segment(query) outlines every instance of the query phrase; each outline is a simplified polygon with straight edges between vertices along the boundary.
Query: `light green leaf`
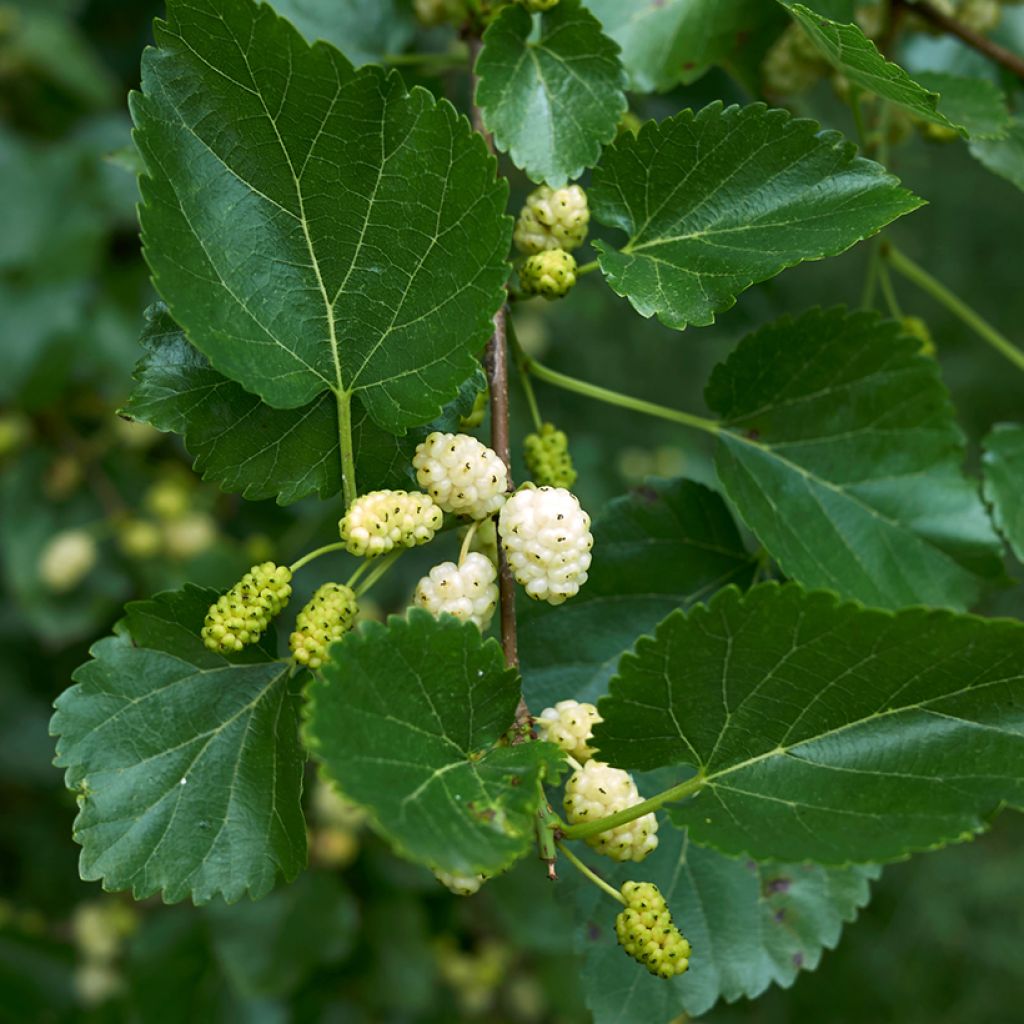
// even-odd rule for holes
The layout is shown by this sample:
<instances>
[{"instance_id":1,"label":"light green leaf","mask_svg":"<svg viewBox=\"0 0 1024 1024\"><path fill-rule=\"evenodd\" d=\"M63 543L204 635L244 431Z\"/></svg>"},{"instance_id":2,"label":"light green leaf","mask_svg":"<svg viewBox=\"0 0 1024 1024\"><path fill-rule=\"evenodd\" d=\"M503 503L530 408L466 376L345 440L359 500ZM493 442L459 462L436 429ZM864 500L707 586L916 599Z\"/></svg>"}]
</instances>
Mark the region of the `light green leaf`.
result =
<instances>
[{"instance_id":1,"label":"light green leaf","mask_svg":"<svg viewBox=\"0 0 1024 1024\"><path fill-rule=\"evenodd\" d=\"M625 1021L669 1021L684 1012L703 1016L717 1001L756 997L773 984L789 988L802 970L815 970L825 950L836 948L844 925L854 920L870 898L870 883L880 872L874 867L827 868L815 865L735 860L690 842L684 830L666 829L658 849L643 865L643 879L659 886L676 922L695 950L687 974L668 982L650 975L645 968L624 956L614 937L615 906L591 884L574 881L571 887L577 919L576 948L583 958L584 993L596 1024L614 1024ZM597 870L617 887L637 874L636 866L612 866L605 859Z\"/></svg>"},{"instance_id":2,"label":"light green leaf","mask_svg":"<svg viewBox=\"0 0 1024 1024\"><path fill-rule=\"evenodd\" d=\"M950 127L957 127L940 112L938 95L919 84L897 65L886 60L874 44L856 24L833 21L801 4L785 0L779 0L808 34L824 57L851 82L868 91L900 106L921 118Z\"/></svg>"},{"instance_id":3,"label":"light green leaf","mask_svg":"<svg viewBox=\"0 0 1024 1024\"><path fill-rule=\"evenodd\" d=\"M637 137L624 136L606 152L589 193L596 219L627 234L628 242L617 251L604 241L596 241L601 268L614 290L627 298L644 317L655 315L669 327L712 324L716 314L731 307L741 291L801 262L836 255L922 204L879 165L855 156L855 148L836 132L819 132L818 124L760 104L724 108L716 101L696 114L688 109L658 124L648 122Z\"/></svg>"},{"instance_id":4,"label":"light green leaf","mask_svg":"<svg viewBox=\"0 0 1024 1024\"><path fill-rule=\"evenodd\" d=\"M414 36L416 25L409 7L396 0L270 0L272 6L295 25L310 44L322 39L335 46L355 65L379 61L384 55L401 52Z\"/></svg>"},{"instance_id":5,"label":"light green leaf","mask_svg":"<svg viewBox=\"0 0 1024 1024\"><path fill-rule=\"evenodd\" d=\"M733 52L740 36L778 13L772 5L759 0L636 0L627 4L617 0L586 0L586 5L600 20L606 34L620 45L622 62L629 76L630 89L641 92L666 91L681 82L688 83L697 79L713 65Z\"/></svg>"},{"instance_id":6,"label":"light green leaf","mask_svg":"<svg viewBox=\"0 0 1024 1024\"><path fill-rule=\"evenodd\" d=\"M283 997L294 994L320 966L328 966L341 960L351 947L357 926L355 901L334 875L312 871L303 874L292 884L278 889L257 903L245 902L230 907L219 904L212 905L207 912L213 949L235 991L250 999Z\"/></svg>"},{"instance_id":7,"label":"light green leaf","mask_svg":"<svg viewBox=\"0 0 1024 1024\"><path fill-rule=\"evenodd\" d=\"M1024 561L1024 427L1018 424L1002 423L996 425L984 441L984 495L992 509L997 527L1010 544L1019 561Z\"/></svg>"},{"instance_id":8,"label":"light green leaf","mask_svg":"<svg viewBox=\"0 0 1024 1024\"><path fill-rule=\"evenodd\" d=\"M137 141L149 173L141 179L143 240L156 285L175 320L215 368L278 408L300 408L327 390L356 394L375 423L397 434L436 415L472 371L502 300L511 221L503 214L508 192L482 139L450 105L420 89L406 90L399 76L370 67L356 73L340 53L324 43L309 47L289 23L251 0L170 0L167 22L156 25L157 47L143 55L143 94L132 97Z\"/></svg>"},{"instance_id":9,"label":"light green leaf","mask_svg":"<svg viewBox=\"0 0 1024 1024\"><path fill-rule=\"evenodd\" d=\"M970 144L970 153L989 170L1010 182L1020 189L1024 191L1024 118L1016 117L1011 120L1004 138L989 140L973 140Z\"/></svg>"},{"instance_id":10,"label":"light green leaf","mask_svg":"<svg viewBox=\"0 0 1024 1024\"><path fill-rule=\"evenodd\" d=\"M728 509L718 495L699 484L687 480L654 481L614 501L595 519L593 560L588 580L578 596L558 609L535 601L523 602L519 616L520 653L527 701L536 711L565 698L593 701L605 693L621 654L672 610L706 598L728 583L747 584L753 576L754 561L745 550Z\"/></svg>"},{"instance_id":11,"label":"light green leaf","mask_svg":"<svg viewBox=\"0 0 1024 1024\"><path fill-rule=\"evenodd\" d=\"M534 20L520 3L507 6L488 27L476 68L479 78L476 99L496 143L532 180L559 187L597 162L602 147L615 137L618 121L628 106L623 92L624 76L618 56L618 46L602 33L599 21L576 0L564 0L540 18L539 35L534 32Z\"/></svg>"},{"instance_id":12,"label":"light green leaf","mask_svg":"<svg viewBox=\"0 0 1024 1024\"><path fill-rule=\"evenodd\" d=\"M329 499L341 490L337 407L333 394L323 393L306 406L293 410L276 410L212 368L205 356L192 346L162 305L150 309L141 342L147 352L135 371L136 386L123 408L122 414L183 435L197 470L226 489L254 500L276 497L279 503L288 504L312 494ZM438 421L399 437L374 425L356 398L353 402L353 428L357 478L363 491L409 485L411 458L417 445L431 429L455 429L460 416L471 409L481 374L479 367Z\"/></svg>"},{"instance_id":13,"label":"light green leaf","mask_svg":"<svg viewBox=\"0 0 1024 1024\"><path fill-rule=\"evenodd\" d=\"M892 860L979 834L1002 805L1020 807L1024 798L1024 736L1017 711L1024 699L1024 624L918 608L895 613L873 610L792 584L759 586L744 596L731 587L689 613L675 612L623 659L609 696L598 707L605 721L594 729L600 756L625 769L686 765L697 770L704 784L695 797L670 809L674 823L688 828L692 840L730 854L828 864Z\"/></svg>"},{"instance_id":14,"label":"light green leaf","mask_svg":"<svg viewBox=\"0 0 1024 1024\"><path fill-rule=\"evenodd\" d=\"M59 737L56 764L66 769L66 785L78 794L79 810L73 833L82 847L80 870L85 881L101 880L108 891L130 889L137 900L159 892L167 903L190 897L201 904L219 895L231 903L247 893L255 899L271 891L279 875L292 879L305 864L305 828L300 805L304 755L298 738L298 696L289 681L291 664L253 655L249 663L232 663L199 647L196 635L206 607L217 594L192 588L182 594L128 607L128 628L92 647L93 659L76 671L75 685L58 698L50 732ZM175 630L191 635L178 641Z\"/></svg>"},{"instance_id":15,"label":"light green leaf","mask_svg":"<svg viewBox=\"0 0 1024 1024\"><path fill-rule=\"evenodd\" d=\"M402 853L429 866L456 873L497 873L525 853L534 840L535 815L539 805L538 780L559 770L561 753L554 745L532 742L511 746L499 742L512 724L521 692L517 672L506 667L500 646L493 640L483 641L478 628L445 615L440 621L421 609L411 609L406 618L390 617L387 626L369 622L331 649L331 659L309 687L305 737L329 777L351 798L370 809L379 831Z\"/></svg>"},{"instance_id":16,"label":"light green leaf","mask_svg":"<svg viewBox=\"0 0 1024 1024\"><path fill-rule=\"evenodd\" d=\"M891 608L920 603L962 608L978 599L984 578L1001 576L1001 549L979 497L977 484L964 476L965 445L934 361L918 355L919 340L902 335L900 326L871 314L813 310L794 321L787 317L749 336L712 375L705 396L724 421L716 458L717 473L734 508L788 575L810 587L825 587L872 605Z\"/></svg>"},{"instance_id":17,"label":"light green leaf","mask_svg":"<svg viewBox=\"0 0 1024 1024\"><path fill-rule=\"evenodd\" d=\"M916 79L924 88L939 94L939 109L948 120L964 129L972 139L992 139L1004 137L1011 121L1005 96L1001 89L990 81L980 78L972 78L940 72L925 71L916 73Z\"/></svg>"}]
</instances>

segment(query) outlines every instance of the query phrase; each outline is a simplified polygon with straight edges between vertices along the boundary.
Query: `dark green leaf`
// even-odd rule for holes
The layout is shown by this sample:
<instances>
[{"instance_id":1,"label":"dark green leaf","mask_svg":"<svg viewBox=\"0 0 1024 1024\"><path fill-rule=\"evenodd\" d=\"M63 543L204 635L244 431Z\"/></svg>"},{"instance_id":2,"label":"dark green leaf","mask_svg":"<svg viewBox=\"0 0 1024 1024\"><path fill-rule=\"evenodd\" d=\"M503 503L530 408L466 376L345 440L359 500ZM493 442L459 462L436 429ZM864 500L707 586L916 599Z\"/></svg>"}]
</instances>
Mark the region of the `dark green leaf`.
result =
<instances>
[{"instance_id":1,"label":"dark green leaf","mask_svg":"<svg viewBox=\"0 0 1024 1024\"><path fill-rule=\"evenodd\" d=\"M416 26L410 10L398 0L271 0L272 6L283 16L289 19L310 43L325 40L338 48L355 65L379 61L384 55L401 52L413 37Z\"/></svg>"},{"instance_id":2,"label":"dark green leaf","mask_svg":"<svg viewBox=\"0 0 1024 1024\"><path fill-rule=\"evenodd\" d=\"M235 990L247 997L278 997L293 994L319 966L332 964L343 958L351 946L356 926L356 910L351 895L334 876L319 872L306 872L290 885L279 888L258 903L244 902L230 907L214 904L209 911L213 947Z\"/></svg>"},{"instance_id":3,"label":"dark green leaf","mask_svg":"<svg viewBox=\"0 0 1024 1024\"><path fill-rule=\"evenodd\" d=\"M627 4L617 0L586 0L586 5L600 20L605 31L622 49L621 60L628 73L630 88L640 92L664 91L681 82L688 83L697 79L711 66L734 51L741 36L777 13L773 6L760 0L636 0Z\"/></svg>"},{"instance_id":4,"label":"dark green leaf","mask_svg":"<svg viewBox=\"0 0 1024 1024\"><path fill-rule=\"evenodd\" d=\"M811 587L824 587L883 608L925 603L961 608L972 604L981 591L980 577L1001 575L1001 551L974 482L963 476L964 442L934 361L918 355L919 340L902 335L899 325L870 314L834 310L809 312L795 321L785 318L748 337L712 375L707 391L707 401L724 419L716 461L719 477L735 509L789 576Z\"/></svg>"},{"instance_id":5,"label":"dark green leaf","mask_svg":"<svg viewBox=\"0 0 1024 1024\"><path fill-rule=\"evenodd\" d=\"M561 755L554 746L535 742L506 747L497 743L512 724L520 693L518 675L506 667L500 646L493 640L483 641L477 628L446 616L438 621L421 609L412 609L406 618L391 617L387 626L369 622L332 648L330 661L309 688L306 730L307 743L345 795L369 808L381 833L404 854L427 865L456 873L497 873L523 854L533 841L534 820L539 800L537 781L547 773L557 773Z\"/></svg>"},{"instance_id":6,"label":"dark green leaf","mask_svg":"<svg viewBox=\"0 0 1024 1024\"><path fill-rule=\"evenodd\" d=\"M826 868L814 865L735 860L689 842L684 830L665 830L659 849L643 864L643 879L659 885L676 922L695 950L687 974L667 983L625 956L614 939L615 906L591 884L574 883L572 887L578 922L576 945L584 960L582 975L588 1004L597 1024L630 1021L669 1021L684 1011L695 1016L705 1014L717 1001L756 997L773 984L789 988L802 970L815 970L825 950L836 948L844 923L852 922L870 898L870 882L880 873L873 867ZM611 866L604 860L598 870L617 887L638 874L635 866Z\"/></svg>"},{"instance_id":7,"label":"dark green leaf","mask_svg":"<svg viewBox=\"0 0 1024 1024\"><path fill-rule=\"evenodd\" d=\"M997 527L1010 544L1019 561L1024 561L1024 427L1018 424L1002 423L995 426L984 442L984 488L985 498L991 506Z\"/></svg>"},{"instance_id":8,"label":"dark green leaf","mask_svg":"<svg viewBox=\"0 0 1024 1024\"><path fill-rule=\"evenodd\" d=\"M597 219L628 234L628 241L619 251L602 241L595 242L603 272L616 292L626 297L643 316L657 315L669 327L711 324L716 314L731 307L741 291L798 263L840 253L922 203L876 163L856 157L854 147L835 132L820 132L817 124L759 104L724 108L717 101L695 114L688 109L658 124L647 123L636 138L627 134L606 152L589 195Z\"/></svg>"},{"instance_id":9,"label":"dark green leaf","mask_svg":"<svg viewBox=\"0 0 1024 1024\"><path fill-rule=\"evenodd\" d=\"M835 22L792 0L778 0L806 31L824 57L852 83L906 109L918 117L950 127L957 127L940 112L938 95L919 84L897 65L886 60L875 45L856 24Z\"/></svg>"},{"instance_id":10,"label":"dark green leaf","mask_svg":"<svg viewBox=\"0 0 1024 1024\"><path fill-rule=\"evenodd\" d=\"M558 609L532 601L523 604L520 616L520 648L527 701L537 711L564 698L592 701L604 693L621 654L672 610L706 598L726 583L748 584L753 574L753 561L744 548L732 519L720 496L694 481L655 481L611 503L593 525L595 542L590 577L578 596Z\"/></svg>"},{"instance_id":11,"label":"dark green leaf","mask_svg":"<svg viewBox=\"0 0 1024 1024\"><path fill-rule=\"evenodd\" d=\"M280 409L302 408L327 390L357 394L374 422L396 434L437 414L473 369L503 296L510 223L503 213L508 190L481 138L451 106L421 89L406 90L399 76L370 67L354 73L342 54L325 44L309 47L289 23L251 0L170 0L167 23L156 26L157 47L143 57L143 94L133 98L137 142L150 174L142 179L142 233L156 284L175 319L214 367Z\"/></svg>"},{"instance_id":12,"label":"dark green leaf","mask_svg":"<svg viewBox=\"0 0 1024 1024\"><path fill-rule=\"evenodd\" d=\"M1011 120L1004 138L991 140L973 140L970 145L970 151L987 169L1009 181L1020 189L1024 191L1024 119L1017 117Z\"/></svg>"},{"instance_id":13,"label":"dark green leaf","mask_svg":"<svg viewBox=\"0 0 1024 1024\"><path fill-rule=\"evenodd\" d=\"M732 854L833 864L890 860L974 836L1003 805L1020 807L1024 801L1024 738L1017 719L1024 696L1024 624L1010 620L992 620L920 608L890 614L791 586L762 585L744 596L731 587L689 613L674 612L620 664L620 673L599 709L605 721L594 730L600 756L625 769L689 765L705 780L697 796L670 809L674 822L689 829L692 840Z\"/></svg>"},{"instance_id":14,"label":"dark green leaf","mask_svg":"<svg viewBox=\"0 0 1024 1024\"><path fill-rule=\"evenodd\" d=\"M291 663L264 660L235 665L203 648L184 628L211 595L192 587L179 595L168 595L128 608L126 630L93 646L93 658L75 673L76 684L58 699L50 733L59 736L56 765L66 769L66 785L79 795L74 837L82 846L81 873L84 880L102 880L107 890L130 889L137 900L159 892L168 903L190 897L201 904L220 894L231 903L248 892L254 899L272 890L279 873L291 880L305 864L305 829L300 804L304 756L298 737L298 696L289 682Z\"/></svg>"},{"instance_id":15,"label":"dark green leaf","mask_svg":"<svg viewBox=\"0 0 1024 1024\"><path fill-rule=\"evenodd\" d=\"M148 352L135 369L136 386L121 412L163 430L183 434L189 451L195 456L195 469L224 488L253 500L275 497L283 505L313 494L329 499L341 490L337 408L333 395L327 392L302 409L276 410L212 368L205 356L193 347L160 304L147 312L147 324L140 341ZM436 422L398 437L371 422L357 399L353 400L353 429L357 479L363 490L408 486L410 479L410 463L416 446L431 429L456 429L460 416L468 412L483 379L479 366Z\"/></svg>"},{"instance_id":16,"label":"dark green leaf","mask_svg":"<svg viewBox=\"0 0 1024 1024\"><path fill-rule=\"evenodd\" d=\"M953 123L965 129L972 139L990 139L1003 137L1011 123L1004 93L993 83L984 79L967 77L940 72L918 72L915 79L925 88L940 95L939 108L943 115Z\"/></svg>"},{"instance_id":17,"label":"dark green leaf","mask_svg":"<svg viewBox=\"0 0 1024 1024\"><path fill-rule=\"evenodd\" d=\"M508 5L487 29L476 69L480 79L476 98L497 146L534 180L559 187L597 162L602 147L615 137L617 125L627 105L623 91L624 75L618 57L618 46L602 34L600 22L575 0L564 0L540 18L540 36L534 34L534 21L521 4Z\"/></svg>"}]
</instances>

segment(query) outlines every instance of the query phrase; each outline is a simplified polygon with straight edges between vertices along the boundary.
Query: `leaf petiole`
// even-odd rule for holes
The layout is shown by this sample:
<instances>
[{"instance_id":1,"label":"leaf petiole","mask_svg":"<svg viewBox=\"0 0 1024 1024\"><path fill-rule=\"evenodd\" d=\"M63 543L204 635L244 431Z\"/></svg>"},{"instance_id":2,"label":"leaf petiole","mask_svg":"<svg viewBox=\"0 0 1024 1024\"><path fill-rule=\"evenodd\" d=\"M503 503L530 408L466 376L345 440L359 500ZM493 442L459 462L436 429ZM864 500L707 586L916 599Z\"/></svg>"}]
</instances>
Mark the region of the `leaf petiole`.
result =
<instances>
[{"instance_id":1,"label":"leaf petiole","mask_svg":"<svg viewBox=\"0 0 1024 1024\"><path fill-rule=\"evenodd\" d=\"M677 802L695 794L705 785L706 779L701 772L689 779L631 807L608 816L569 826L563 831L566 839L585 839L635 820L650 812L658 810L667 803Z\"/></svg>"},{"instance_id":2,"label":"leaf petiole","mask_svg":"<svg viewBox=\"0 0 1024 1024\"><path fill-rule=\"evenodd\" d=\"M351 402L351 391L336 391L338 417L338 430L344 505L346 512L358 494L356 479L352 427Z\"/></svg>"},{"instance_id":3,"label":"leaf petiole","mask_svg":"<svg viewBox=\"0 0 1024 1024\"><path fill-rule=\"evenodd\" d=\"M518 342L511 317L507 323L509 336L512 341L514 356L522 387L536 432L540 433L543 423L532 382L527 368L524 361L525 355Z\"/></svg>"},{"instance_id":4,"label":"leaf petiole","mask_svg":"<svg viewBox=\"0 0 1024 1024\"><path fill-rule=\"evenodd\" d=\"M581 860L563 843L557 843L557 848L581 874L603 891L621 904L626 905L626 900L618 891L602 879Z\"/></svg>"},{"instance_id":5,"label":"leaf petiole","mask_svg":"<svg viewBox=\"0 0 1024 1024\"><path fill-rule=\"evenodd\" d=\"M360 598L370 590L390 569L393 565L405 552L406 548L400 548L383 557L356 590L356 598Z\"/></svg>"},{"instance_id":6,"label":"leaf petiole","mask_svg":"<svg viewBox=\"0 0 1024 1024\"><path fill-rule=\"evenodd\" d=\"M1024 370L1024 353L948 288L908 257L889 243L883 246L883 257L893 269L915 284L952 313L980 337L1020 369Z\"/></svg>"}]
</instances>

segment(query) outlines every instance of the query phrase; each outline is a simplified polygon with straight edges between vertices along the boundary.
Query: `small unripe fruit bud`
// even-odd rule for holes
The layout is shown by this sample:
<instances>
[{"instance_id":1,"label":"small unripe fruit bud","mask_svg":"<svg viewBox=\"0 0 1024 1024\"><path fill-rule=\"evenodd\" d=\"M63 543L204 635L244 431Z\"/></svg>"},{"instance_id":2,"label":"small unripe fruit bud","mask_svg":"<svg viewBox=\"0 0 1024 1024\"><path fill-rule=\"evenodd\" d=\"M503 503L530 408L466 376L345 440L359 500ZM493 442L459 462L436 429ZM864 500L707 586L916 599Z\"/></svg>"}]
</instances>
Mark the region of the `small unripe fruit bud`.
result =
<instances>
[{"instance_id":1,"label":"small unripe fruit bud","mask_svg":"<svg viewBox=\"0 0 1024 1024\"><path fill-rule=\"evenodd\" d=\"M540 486L548 486L571 489L577 478L569 449L567 435L550 423L543 423L538 433L530 433L524 440L524 460L533 481Z\"/></svg>"},{"instance_id":2,"label":"small unripe fruit bud","mask_svg":"<svg viewBox=\"0 0 1024 1024\"><path fill-rule=\"evenodd\" d=\"M655 884L630 881L625 883L620 890L627 907L616 917L616 932L619 943L629 956L646 967L651 974L667 980L687 972L692 951L690 944L674 924L663 896Z\"/></svg>"},{"instance_id":3,"label":"small unripe fruit bud","mask_svg":"<svg viewBox=\"0 0 1024 1024\"><path fill-rule=\"evenodd\" d=\"M439 882L456 895L467 896L475 894L486 880L486 875L470 875L454 874L435 869L433 873Z\"/></svg>"},{"instance_id":4,"label":"small unripe fruit bud","mask_svg":"<svg viewBox=\"0 0 1024 1024\"><path fill-rule=\"evenodd\" d=\"M575 285L577 265L572 255L561 249L552 249L529 256L519 268L520 282L525 293L529 295L541 295L549 300L561 298L568 294Z\"/></svg>"}]
</instances>

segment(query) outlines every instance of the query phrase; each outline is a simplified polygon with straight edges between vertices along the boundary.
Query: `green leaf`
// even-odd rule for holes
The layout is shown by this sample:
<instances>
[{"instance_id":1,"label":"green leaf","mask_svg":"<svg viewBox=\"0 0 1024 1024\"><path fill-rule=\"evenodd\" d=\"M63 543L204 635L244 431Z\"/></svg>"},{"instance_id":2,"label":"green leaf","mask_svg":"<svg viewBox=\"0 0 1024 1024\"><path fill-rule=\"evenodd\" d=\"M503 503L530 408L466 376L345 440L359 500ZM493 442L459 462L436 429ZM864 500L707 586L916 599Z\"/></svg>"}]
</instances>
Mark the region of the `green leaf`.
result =
<instances>
[{"instance_id":1,"label":"green leaf","mask_svg":"<svg viewBox=\"0 0 1024 1024\"><path fill-rule=\"evenodd\" d=\"M984 441L984 495L992 510L997 527L1010 544L1018 560L1024 561L1024 427L1018 424L1002 423L996 425Z\"/></svg>"},{"instance_id":2,"label":"green leaf","mask_svg":"<svg viewBox=\"0 0 1024 1024\"><path fill-rule=\"evenodd\" d=\"M602 23L605 33L621 47L621 59L629 77L629 89L640 92L666 91L679 83L691 83L737 48L739 37L778 12L771 5L759 0L637 0L626 5L619 0L586 0L586 5Z\"/></svg>"},{"instance_id":3,"label":"green leaf","mask_svg":"<svg viewBox=\"0 0 1024 1024\"><path fill-rule=\"evenodd\" d=\"M734 508L788 575L810 587L825 587L872 605L891 608L920 603L962 608L975 602L981 591L981 576L998 577L1002 572L1000 546L973 482L963 475L964 441L934 361L918 355L919 341L902 334L900 326L869 313L848 313L841 309L811 311L794 321L787 317L751 335L712 374L706 393L708 404L724 418L716 460L719 478Z\"/></svg>"},{"instance_id":4,"label":"green leaf","mask_svg":"<svg viewBox=\"0 0 1024 1024\"><path fill-rule=\"evenodd\" d=\"M58 698L50 732L59 738L56 764L66 769L66 785L78 794L79 809L73 832L82 849L80 867L83 880L101 880L108 891L130 889L137 900L159 892L167 903L190 897L201 904L220 894L230 903L247 893L255 899L271 891L279 874L291 880L305 864L305 827L299 802L305 758L298 736L298 696L289 680L291 664L268 659L234 664L198 646L196 633L214 592L191 589L130 607L120 635L102 640L92 648L93 659L75 672L75 685Z\"/></svg>"},{"instance_id":5,"label":"green leaf","mask_svg":"<svg viewBox=\"0 0 1024 1024\"><path fill-rule=\"evenodd\" d=\"M880 874L876 867L827 868L815 865L735 860L690 842L684 830L666 829L658 849L643 865L643 879L659 886L676 923L695 949L687 974L668 982L650 975L645 968L626 957L614 938L615 907L593 885L573 882L572 893L577 917L576 948L583 957L582 977L587 1002L597 1024L630 1021L668 1021L684 1012L696 1016L705 1014L717 1001L755 998L771 985L792 986L801 970L815 970L825 950L837 946L844 924L852 922L870 898L870 882ZM597 870L617 887L637 874L635 866L611 866L605 859Z\"/></svg>"},{"instance_id":6,"label":"green leaf","mask_svg":"<svg viewBox=\"0 0 1024 1024\"><path fill-rule=\"evenodd\" d=\"M279 888L258 903L244 902L234 906L212 905L208 911L213 948L235 990L249 998L274 998L293 994L317 968L340 961L350 949L356 930L356 910L352 896L334 876L320 872L306 872L290 885Z\"/></svg>"},{"instance_id":7,"label":"green leaf","mask_svg":"<svg viewBox=\"0 0 1024 1024\"><path fill-rule=\"evenodd\" d=\"M712 324L715 314L731 307L741 291L801 262L838 254L922 204L879 165L855 156L855 148L835 132L820 132L817 123L757 104L742 108L714 102L696 114L688 109L662 122L645 124L638 137L624 136L605 154L588 195L597 220L626 232L629 241L617 251L604 241L595 241L602 270L615 292L628 298L642 316L656 315L671 328Z\"/></svg>"},{"instance_id":8,"label":"green leaf","mask_svg":"<svg viewBox=\"0 0 1024 1024\"><path fill-rule=\"evenodd\" d=\"M387 626L370 622L331 649L331 659L309 687L305 734L308 745L347 796L370 809L378 829L402 854L436 868L458 873L496 873L524 854L533 841L535 816L539 803L538 780L559 770L561 754L555 746L537 742L508 746L498 743L513 722L520 691L517 673L506 667L500 646L493 640L484 641L476 627L445 616L439 621L421 609L411 609L406 618L390 617Z\"/></svg>"},{"instance_id":9,"label":"green leaf","mask_svg":"<svg viewBox=\"0 0 1024 1024\"><path fill-rule=\"evenodd\" d=\"M540 34L534 32L534 20L520 3L507 6L488 27L476 67L479 80L476 98L496 145L533 180L558 187L598 162L602 146L612 141L627 103L623 90L624 76L618 57L619 47L604 35L597 19L576 0L564 0L540 18Z\"/></svg>"},{"instance_id":10,"label":"green leaf","mask_svg":"<svg viewBox=\"0 0 1024 1024\"><path fill-rule=\"evenodd\" d=\"M609 696L598 707L605 721L594 729L600 756L627 770L688 764L705 780L696 797L671 809L672 821L688 828L693 842L760 859L812 860L825 864L894 860L980 833L1002 805L1021 807L1024 800L1024 740L1016 713L1024 696L1024 624L920 608L891 613L839 602L835 595L772 584L743 594L731 587L688 614L675 612L623 659Z\"/></svg>"},{"instance_id":11,"label":"green leaf","mask_svg":"<svg viewBox=\"0 0 1024 1024\"><path fill-rule=\"evenodd\" d=\"M972 139L992 139L1004 137L1010 123L1010 117L1003 91L991 81L940 72L926 72L917 72L916 79L924 88L939 94L939 108L944 116L954 124L963 128Z\"/></svg>"},{"instance_id":12,"label":"green leaf","mask_svg":"<svg viewBox=\"0 0 1024 1024\"><path fill-rule=\"evenodd\" d=\"M355 73L342 55L325 43L309 47L288 22L250 0L170 0L167 22L156 25L157 46L143 55L143 94L133 96L136 140L150 174L141 179L143 240L156 285L176 321L215 368L279 409L301 408L327 390L356 394L375 423L396 433L434 417L474 368L475 358L492 331L491 318L502 302L511 223L503 214L508 192L482 139L450 105L417 88L407 92L398 74L371 67Z\"/></svg>"},{"instance_id":13,"label":"green leaf","mask_svg":"<svg viewBox=\"0 0 1024 1024\"><path fill-rule=\"evenodd\" d=\"M949 127L958 127L939 112L939 95L920 85L899 66L886 60L857 24L837 22L814 12L802 4L784 0L778 0L804 29L822 54L835 68L851 82L870 92L902 107L919 117Z\"/></svg>"},{"instance_id":14,"label":"green leaf","mask_svg":"<svg viewBox=\"0 0 1024 1024\"><path fill-rule=\"evenodd\" d=\"M212 368L206 358L192 345L160 304L149 310L141 342L147 353L135 370L136 386L121 412L163 430L181 433L195 459L194 468L229 492L236 492L253 501L275 497L282 506L312 494L329 499L341 491L337 406L333 394L321 394L308 405L294 410L276 410ZM416 445L433 429L456 429L459 417L470 410L482 375L479 366L437 421L399 437L374 425L356 398L353 402L353 429L357 479L363 490L408 486L410 479L410 464Z\"/></svg>"},{"instance_id":15,"label":"green leaf","mask_svg":"<svg viewBox=\"0 0 1024 1024\"><path fill-rule=\"evenodd\" d=\"M534 601L524 602L520 612L520 650L527 701L536 711L565 698L593 701L605 693L621 654L672 610L705 599L726 583L749 584L755 564L745 549L729 512L720 496L693 481L654 481L614 501L595 519L593 560L587 584L572 601L556 608Z\"/></svg>"},{"instance_id":16,"label":"green leaf","mask_svg":"<svg viewBox=\"0 0 1024 1024\"><path fill-rule=\"evenodd\" d=\"M384 55L401 52L414 36L416 25L407 6L395 0L271 0L271 4L279 14L290 20L310 43L324 40L335 46L355 65L379 61Z\"/></svg>"},{"instance_id":17,"label":"green leaf","mask_svg":"<svg viewBox=\"0 0 1024 1024\"><path fill-rule=\"evenodd\" d=\"M1010 182L1020 189L1024 191L1024 118L1016 117L1011 120L1004 138L988 140L971 140L970 153L989 170Z\"/></svg>"}]
</instances>

